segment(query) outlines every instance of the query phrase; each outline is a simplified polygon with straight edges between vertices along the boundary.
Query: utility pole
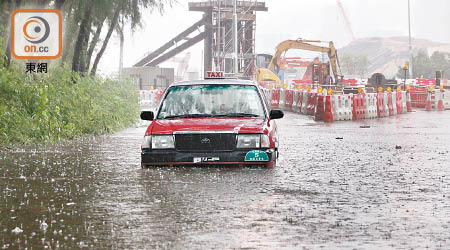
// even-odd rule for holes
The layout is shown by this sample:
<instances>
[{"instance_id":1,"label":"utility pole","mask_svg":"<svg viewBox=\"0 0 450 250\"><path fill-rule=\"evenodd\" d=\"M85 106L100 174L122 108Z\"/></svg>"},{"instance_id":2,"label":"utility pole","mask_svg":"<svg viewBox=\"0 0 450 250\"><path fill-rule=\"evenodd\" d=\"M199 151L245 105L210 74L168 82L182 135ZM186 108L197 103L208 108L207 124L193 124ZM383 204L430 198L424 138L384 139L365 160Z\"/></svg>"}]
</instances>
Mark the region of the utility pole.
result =
<instances>
[{"instance_id":1,"label":"utility pole","mask_svg":"<svg viewBox=\"0 0 450 250\"><path fill-rule=\"evenodd\" d=\"M412 79L413 75L413 59L412 50L411 33L410 10L410 0L408 0L408 21L409 39L409 78Z\"/></svg>"},{"instance_id":2,"label":"utility pole","mask_svg":"<svg viewBox=\"0 0 450 250\"><path fill-rule=\"evenodd\" d=\"M234 49L233 53L234 57L234 73L236 76L239 72L238 62L238 44L237 17L237 0L233 0L233 43Z\"/></svg>"}]
</instances>

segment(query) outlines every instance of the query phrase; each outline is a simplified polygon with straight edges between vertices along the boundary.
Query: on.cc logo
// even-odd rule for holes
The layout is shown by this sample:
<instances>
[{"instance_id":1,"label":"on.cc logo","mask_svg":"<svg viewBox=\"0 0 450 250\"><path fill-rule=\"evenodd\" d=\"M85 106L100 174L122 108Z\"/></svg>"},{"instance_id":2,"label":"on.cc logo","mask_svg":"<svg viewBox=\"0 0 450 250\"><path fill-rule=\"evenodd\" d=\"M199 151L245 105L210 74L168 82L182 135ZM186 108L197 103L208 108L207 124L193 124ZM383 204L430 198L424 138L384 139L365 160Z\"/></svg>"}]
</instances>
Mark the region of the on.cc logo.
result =
<instances>
[{"instance_id":1,"label":"on.cc logo","mask_svg":"<svg viewBox=\"0 0 450 250\"><path fill-rule=\"evenodd\" d=\"M11 16L11 54L17 59L56 59L61 56L62 48L62 17L60 11L53 9L18 9L13 12Z\"/></svg>"},{"instance_id":2,"label":"on.cc logo","mask_svg":"<svg viewBox=\"0 0 450 250\"><path fill-rule=\"evenodd\" d=\"M35 44L44 42L48 37L50 33L50 27L48 23L44 18L38 16L34 16L29 18L28 18L23 27L23 32L26 38L26 40L30 42Z\"/></svg>"}]
</instances>

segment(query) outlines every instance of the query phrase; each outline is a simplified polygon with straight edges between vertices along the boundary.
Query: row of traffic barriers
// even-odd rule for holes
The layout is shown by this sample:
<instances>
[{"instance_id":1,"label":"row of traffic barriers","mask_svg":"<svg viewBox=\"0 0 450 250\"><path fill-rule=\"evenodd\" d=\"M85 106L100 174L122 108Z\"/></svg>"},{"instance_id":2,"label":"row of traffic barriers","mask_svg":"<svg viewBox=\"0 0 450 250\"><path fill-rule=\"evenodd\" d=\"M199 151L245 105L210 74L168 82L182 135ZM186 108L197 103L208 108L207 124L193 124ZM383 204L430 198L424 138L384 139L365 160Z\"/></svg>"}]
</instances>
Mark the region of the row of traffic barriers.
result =
<instances>
[{"instance_id":1,"label":"row of traffic barriers","mask_svg":"<svg viewBox=\"0 0 450 250\"><path fill-rule=\"evenodd\" d=\"M155 108L158 104L160 100L163 93L163 91L161 90L140 90L139 93L139 104L141 107L141 109L150 109Z\"/></svg>"},{"instance_id":2,"label":"row of traffic barriers","mask_svg":"<svg viewBox=\"0 0 450 250\"><path fill-rule=\"evenodd\" d=\"M410 96L415 92L409 90L407 91L393 91L374 93L342 94L333 94L324 90L318 93L312 90L273 89L264 89L264 92L272 108L278 108L304 114L313 116L315 120L322 120L326 122L345 120L353 120L379 118L397 115L412 111L413 103ZM428 91L427 101L425 103L426 110L444 110L444 92L440 90Z\"/></svg>"}]
</instances>

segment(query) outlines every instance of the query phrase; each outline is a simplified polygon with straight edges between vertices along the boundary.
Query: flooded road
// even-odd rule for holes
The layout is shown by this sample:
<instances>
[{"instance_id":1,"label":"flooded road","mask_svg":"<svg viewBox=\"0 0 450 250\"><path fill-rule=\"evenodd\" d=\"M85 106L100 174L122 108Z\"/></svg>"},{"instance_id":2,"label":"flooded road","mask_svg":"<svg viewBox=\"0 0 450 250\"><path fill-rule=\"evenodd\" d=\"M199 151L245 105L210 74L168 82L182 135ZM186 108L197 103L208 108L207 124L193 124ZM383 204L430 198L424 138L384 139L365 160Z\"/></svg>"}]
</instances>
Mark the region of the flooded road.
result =
<instances>
[{"instance_id":1,"label":"flooded road","mask_svg":"<svg viewBox=\"0 0 450 250\"><path fill-rule=\"evenodd\" d=\"M317 123L305 116L288 112L278 123L280 130L280 161L275 169L219 168L174 168L140 169L140 143L146 128L142 126L125 130L110 136L92 137L45 147L0 148L0 248L5 249L28 248L153 249L158 248L193 249L230 248L261 249L323 248L328 249L343 248L450 249L450 112L429 112L420 111L395 117L351 122Z\"/></svg>"}]
</instances>

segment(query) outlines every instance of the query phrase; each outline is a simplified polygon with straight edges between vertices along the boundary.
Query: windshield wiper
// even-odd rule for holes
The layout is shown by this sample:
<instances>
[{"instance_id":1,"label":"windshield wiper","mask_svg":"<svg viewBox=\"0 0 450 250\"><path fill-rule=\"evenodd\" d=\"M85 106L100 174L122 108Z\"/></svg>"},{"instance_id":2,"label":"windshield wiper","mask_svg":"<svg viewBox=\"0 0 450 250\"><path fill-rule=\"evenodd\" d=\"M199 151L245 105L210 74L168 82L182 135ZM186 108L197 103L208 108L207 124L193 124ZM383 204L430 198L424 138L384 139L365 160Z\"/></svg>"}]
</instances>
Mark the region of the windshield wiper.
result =
<instances>
[{"instance_id":1,"label":"windshield wiper","mask_svg":"<svg viewBox=\"0 0 450 250\"><path fill-rule=\"evenodd\" d=\"M260 117L259 115L250 113L226 113L228 114L224 114L214 115L214 117Z\"/></svg>"},{"instance_id":2,"label":"windshield wiper","mask_svg":"<svg viewBox=\"0 0 450 250\"><path fill-rule=\"evenodd\" d=\"M180 118L196 118L209 117L213 117L213 115L209 114L184 114L182 115L172 115L163 117L163 119L167 119Z\"/></svg>"}]
</instances>

